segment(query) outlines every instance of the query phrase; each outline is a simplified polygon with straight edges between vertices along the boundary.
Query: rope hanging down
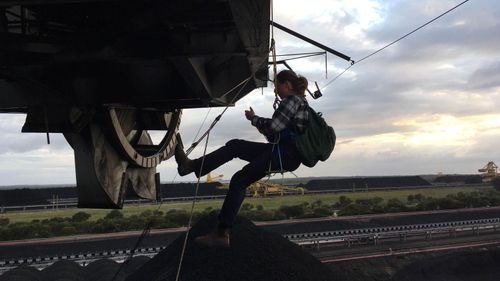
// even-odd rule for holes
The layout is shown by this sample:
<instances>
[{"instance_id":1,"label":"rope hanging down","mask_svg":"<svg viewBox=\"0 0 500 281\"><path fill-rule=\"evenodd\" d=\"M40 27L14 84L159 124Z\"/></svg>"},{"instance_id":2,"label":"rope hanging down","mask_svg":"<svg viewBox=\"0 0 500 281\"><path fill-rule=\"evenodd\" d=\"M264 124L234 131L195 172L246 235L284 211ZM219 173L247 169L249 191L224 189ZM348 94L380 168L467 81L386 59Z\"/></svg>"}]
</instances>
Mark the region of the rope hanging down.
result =
<instances>
[{"instance_id":1,"label":"rope hanging down","mask_svg":"<svg viewBox=\"0 0 500 281\"><path fill-rule=\"evenodd\" d=\"M229 107L239 96L248 83L255 75L255 70L250 76L228 91L223 95L226 95L234 90L239 87L240 88L229 104L225 107L221 114L217 116L204 134L186 150L186 155L189 155L200 142L206 137L205 146L200 167L200 174L203 169L206 153L208 142L209 135L211 131L222 117ZM186 235L184 241L180 260L177 273L176 280L177 281L179 280L182 264L191 226L195 203L197 198L198 190L199 190L200 178L198 178L197 183L195 190L195 194L193 198L192 206L190 214L189 222L188 222ZM260 66L267 61L267 57L266 57L259 66Z\"/></svg>"},{"instance_id":2,"label":"rope hanging down","mask_svg":"<svg viewBox=\"0 0 500 281\"><path fill-rule=\"evenodd\" d=\"M191 227L193 216L195 204L197 199L197 195L199 190L200 181L201 177L199 177L197 181L196 187L195 190L195 194L193 198L188 224L182 249L181 254L181 255L175 281L178 281L179 279L182 266L186 247ZM199 171L200 175L203 170L205 157L208 145L210 131L208 131L206 139L205 144L203 155Z\"/></svg>"},{"instance_id":3,"label":"rope hanging down","mask_svg":"<svg viewBox=\"0 0 500 281\"><path fill-rule=\"evenodd\" d=\"M203 165L204 159L206 152L206 148L208 144L208 137L210 132L221 118L226 111L229 107L239 96L250 80L255 77L255 70L251 75L226 92L224 96L230 93L239 87L240 87L237 93L230 102L224 109L221 114L218 115L204 134L196 141L192 144L190 148L186 151L186 155L189 155L200 142L207 136L207 141L204 152L200 169L203 169ZM142 241L149 232L151 227L152 220L150 219L138 239L134 247L129 256L129 258L132 258L135 251L139 246L142 242ZM198 177L193 204L195 203L199 187L200 180ZM191 224L193 215L193 208L191 211L188 227L187 225L187 233L188 235ZM122 270L125 262L118 268L112 280L114 280ZM180 273L180 269L182 265L183 254L181 257L181 261L179 265L178 274ZM157 211L161 208L163 202L160 202ZM260 65L267 61L267 57L266 57ZM204 123L209 113L206 114ZM188 236L186 235L185 243L186 243ZM183 248L183 252L186 245L184 243ZM179 276L178 275L176 279L177 281ZM198 130L197 136L199 132Z\"/></svg>"},{"instance_id":4,"label":"rope hanging down","mask_svg":"<svg viewBox=\"0 0 500 281\"><path fill-rule=\"evenodd\" d=\"M348 67L343 71L323 86L321 90L323 90L332 83L345 73L348 70L353 66L369 58L374 55L391 46L411 35L421 29L454 10L469 1L470 0L466 0L449 9L443 13L429 21L425 23L408 33L395 40L381 48L360 59L356 61L351 61L351 63L349 67Z\"/></svg>"},{"instance_id":5,"label":"rope hanging down","mask_svg":"<svg viewBox=\"0 0 500 281\"><path fill-rule=\"evenodd\" d=\"M186 155L189 155L200 142L206 137L205 147L204 150L200 167L200 174L203 169L206 152L208 144L209 135L211 131L222 117L229 107L239 96L250 80L255 77L256 69L250 76L228 91L224 95L224 96L235 90L236 88L240 87L237 93L224 109L214 120L205 133L186 150ZM187 228L187 230L183 245L181 256L176 277L176 281L178 281L180 276L185 250L187 243L191 226L193 214L200 183L200 178L198 178L191 210ZM267 57L258 65L260 66L267 61ZM271 1L271 14L272 12L272 0ZM274 46L273 42L271 46ZM270 48L274 49L273 47Z\"/></svg>"}]
</instances>

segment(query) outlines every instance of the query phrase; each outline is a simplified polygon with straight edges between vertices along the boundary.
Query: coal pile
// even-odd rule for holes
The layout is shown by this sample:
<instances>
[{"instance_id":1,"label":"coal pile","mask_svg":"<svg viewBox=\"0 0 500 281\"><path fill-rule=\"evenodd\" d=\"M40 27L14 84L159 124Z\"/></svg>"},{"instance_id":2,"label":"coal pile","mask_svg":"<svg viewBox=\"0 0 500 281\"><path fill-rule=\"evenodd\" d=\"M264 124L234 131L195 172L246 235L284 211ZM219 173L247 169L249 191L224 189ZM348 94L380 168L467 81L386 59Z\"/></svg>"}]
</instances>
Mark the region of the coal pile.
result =
<instances>
[{"instance_id":1,"label":"coal pile","mask_svg":"<svg viewBox=\"0 0 500 281\"><path fill-rule=\"evenodd\" d=\"M334 179L312 180L305 185L306 189L310 191L319 190L364 190L372 188L402 187L430 186L430 183L419 176L394 176L392 177L364 177L346 178Z\"/></svg>"},{"instance_id":2,"label":"coal pile","mask_svg":"<svg viewBox=\"0 0 500 281\"><path fill-rule=\"evenodd\" d=\"M77 191L76 187L53 187L51 188L19 188L7 190L0 190L0 206L10 206L25 205L46 204L56 196L60 199L67 198L73 198L77 197Z\"/></svg>"},{"instance_id":3,"label":"coal pile","mask_svg":"<svg viewBox=\"0 0 500 281\"><path fill-rule=\"evenodd\" d=\"M184 197L190 197L194 196L196 188L196 183L176 183L174 184L161 184L160 191L161 193L161 197L165 198ZM212 183L200 183L198 192L198 196L203 196L224 195L227 193L227 189L221 189L222 184L218 182L214 182Z\"/></svg>"},{"instance_id":4,"label":"coal pile","mask_svg":"<svg viewBox=\"0 0 500 281\"><path fill-rule=\"evenodd\" d=\"M265 231L256 227L253 223L246 219L238 218L231 235L231 246L227 248L210 248L195 243L193 238L211 231L216 225L216 215L212 214L201 219L192 229L189 236L180 276L181 281L221 281L225 280L252 281L258 280L263 281L325 280L332 281L349 279L339 273L335 274L326 266L296 245L277 234ZM181 251L185 236L181 236L125 280L130 281L175 280L180 259Z\"/></svg>"},{"instance_id":5,"label":"coal pile","mask_svg":"<svg viewBox=\"0 0 500 281\"><path fill-rule=\"evenodd\" d=\"M500 249L497 248L492 250L472 250L469 252L450 253L445 255L420 260L416 261L399 271L393 278L394 281L439 281L443 280L450 281L463 281L467 280L488 281L498 281L500 278Z\"/></svg>"},{"instance_id":6,"label":"coal pile","mask_svg":"<svg viewBox=\"0 0 500 281\"><path fill-rule=\"evenodd\" d=\"M0 281L124 281L131 273L135 271L146 262L150 259L141 255L128 260L124 264L120 264L114 261L107 259L96 260L84 267L73 261L59 261L40 271L33 267L29 266L21 266L6 272L0 276Z\"/></svg>"},{"instance_id":7,"label":"coal pile","mask_svg":"<svg viewBox=\"0 0 500 281\"><path fill-rule=\"evenodd\" d=\"M482 177L479 175L443 175L445 176L440 176L435 179L434 179L433 183L454 184L452 183L465 184L481 184L482 182Z\"/></svg>"}]
</instances>

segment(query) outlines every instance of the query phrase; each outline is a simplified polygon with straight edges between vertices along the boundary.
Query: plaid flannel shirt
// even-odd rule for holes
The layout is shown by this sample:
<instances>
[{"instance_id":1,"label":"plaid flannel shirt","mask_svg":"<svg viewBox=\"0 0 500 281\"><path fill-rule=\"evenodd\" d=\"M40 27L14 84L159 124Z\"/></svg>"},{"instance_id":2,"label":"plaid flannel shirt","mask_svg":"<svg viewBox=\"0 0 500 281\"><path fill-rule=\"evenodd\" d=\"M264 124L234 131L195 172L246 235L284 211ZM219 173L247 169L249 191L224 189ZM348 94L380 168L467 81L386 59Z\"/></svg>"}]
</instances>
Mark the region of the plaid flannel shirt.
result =
<instances>
[{"instance_id":1,"label":"plaid flannel shirt","mask_svg":"<svg viewBox=\"0 0 500 281\"><path fill-rule=\"evenodd\" d=\"M251 124L257 128L259 132L263 134L269 141L274 141L276 136L285 129L289 128L292 132L300 134L304 132L307 125L308 117L308 105L305 97L295 95L291 95L283 99L271 118L265 118L257 116L252 117Z\"/></svg>"}]
</instances>

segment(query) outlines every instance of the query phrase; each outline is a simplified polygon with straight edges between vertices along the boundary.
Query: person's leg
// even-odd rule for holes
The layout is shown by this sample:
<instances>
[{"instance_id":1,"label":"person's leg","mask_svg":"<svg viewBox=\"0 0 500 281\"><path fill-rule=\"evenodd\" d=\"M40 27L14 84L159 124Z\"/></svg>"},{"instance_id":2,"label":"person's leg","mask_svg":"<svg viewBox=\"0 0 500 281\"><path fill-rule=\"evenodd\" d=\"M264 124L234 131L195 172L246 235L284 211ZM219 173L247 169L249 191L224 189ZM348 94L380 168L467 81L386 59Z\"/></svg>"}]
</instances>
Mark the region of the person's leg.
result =
<instances>
[{"instance_id":1,"label":"person's leg","mask_svg":"<svg viewBox=\"0 0 500 281\"><path fill-rule=\"evenodd\" d=\"M219 214L219 224L215 230L203 236L197 237L196 241L201 244L208 246L216 246L229 247L229 234L246 194L246 187L264 177L271 162L271 169L275 170L280 168L279 157L271 144L259 154L256 154L251 151L247 153L248 159L253 156L250 162L239 171L232 176L231 180L229 190L226 196L221 210ZM295 148L285 145L287 151L282 154L283 168L291 171L297 169L300 164Z\"/></svg>"},{"instance_id":2,"label":"person's leg","mask_svg":"<svg viewBox=\"0 0 500 281\"><path fill-rule=\"evenodd\" d=\"M255 182L263 178L271 165L271 170L277 170L281 169L277 146L273 148L272 144L259 155L255 157L245 166L239 171L235 173L231 179L228 192L226 196L221 210L219 216L219 227L224 228L231 228L238 213L246 194L246 188ZM281 146L281 160L282 168L286 171L295 171L300 165L300 160L294 144L292 143L285 143Z\"/></svg>"},{"instance_id":3,"label":"person's leg","mask_svg":"<svg viewBox=\"0 0 500 281\"><path fill-rule=\"evenodd\" d=\"M267 150L256 157L246 165L239 171L235 173L231 179L229 189L218 217L219 221L217 228L213 231L205 235L196 238L195 241L200 244L212 247L213 246L229 247L230 243L229 238L229 234L236 216L244 199L246 191L246 187L264 176L266 170L265 166L269 164L269 160L271 156L271 150Z\"/></svg>"},{"instance_id":4,"label":"person's leg","mask_svg":"<svg viewBox=\"0 0 500 281\"><path fill-rule=\"evenodd\" d=\"M251 161L255 156L260 154L269 149L273 145L266 143L262 143L246 141L244 140L234 139L229 141L223 146L212 152L206 155L197 159L190 160L186 158L189 161L191 161L190 165L183 174L193 171L197 177L203 176L214 170L224 164L235 158L239 158L246 161ZM176 159L180 159L182 156L176 155ZM200 168L203 162L203 169L200 173ZM178 160L178 164L182 165L181 161ZM176 154L181 153L176 151Z\"/></svg>"}]
</instances>

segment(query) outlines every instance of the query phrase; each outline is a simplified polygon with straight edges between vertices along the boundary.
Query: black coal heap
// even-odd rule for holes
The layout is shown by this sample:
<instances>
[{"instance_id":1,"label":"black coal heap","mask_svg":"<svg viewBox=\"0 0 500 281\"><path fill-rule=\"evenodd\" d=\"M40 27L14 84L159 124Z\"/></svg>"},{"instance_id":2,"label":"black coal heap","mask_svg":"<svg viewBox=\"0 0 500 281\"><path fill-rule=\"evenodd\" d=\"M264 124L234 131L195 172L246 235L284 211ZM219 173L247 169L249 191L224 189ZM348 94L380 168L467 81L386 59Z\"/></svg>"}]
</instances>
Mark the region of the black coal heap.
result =
<instances>
[{"instance_id":1,"label":"black coal heap","mask_svg":"<svg viewBox=\"0 0 500 281\"><path fill-rule=\"evenodd\" d=\"M317 281L326 280L331 281L344 279L336 275L326 266L296 245L279 235L257 228L253 223L246 219L238 218L232 231L230 248L210 248L195 243L194 238L209 232L215 227L217 220L215 213L203 218L191 229L185 253L179 280L186 281L220 281L224 280L273 281L313 280ZM175 280L180 259L182 247L185 237L184 233L165 249L154 257L126 279L128 281L170 280Z\"/></svg>"}]
</instances>

